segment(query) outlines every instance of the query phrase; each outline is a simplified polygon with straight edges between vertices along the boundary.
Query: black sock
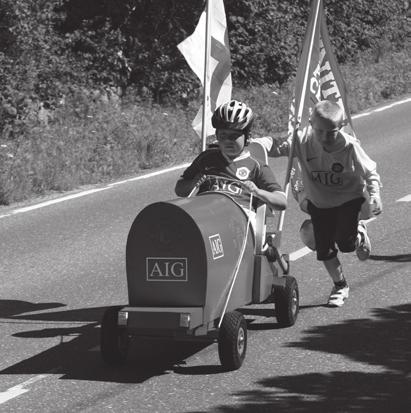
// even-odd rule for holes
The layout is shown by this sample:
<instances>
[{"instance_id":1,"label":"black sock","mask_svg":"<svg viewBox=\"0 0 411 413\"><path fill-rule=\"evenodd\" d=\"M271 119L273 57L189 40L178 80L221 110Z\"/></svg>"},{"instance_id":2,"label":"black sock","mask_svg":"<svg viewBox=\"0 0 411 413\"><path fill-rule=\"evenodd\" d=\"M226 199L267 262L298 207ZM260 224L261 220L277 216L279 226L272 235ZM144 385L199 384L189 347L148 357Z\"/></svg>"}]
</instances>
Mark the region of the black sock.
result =
<instances>
[{"instance_id":1,"label":"black sock","mask_svg":"<svg viewBox=\"0 0 411 413\"><path fill-rule=\"evenodd\" d=\"M334 282L334 285L338 288L343 288L347 286L347 281L346 283L345 277L343 280L336 282Z\"/></svg>"}]
</instances>

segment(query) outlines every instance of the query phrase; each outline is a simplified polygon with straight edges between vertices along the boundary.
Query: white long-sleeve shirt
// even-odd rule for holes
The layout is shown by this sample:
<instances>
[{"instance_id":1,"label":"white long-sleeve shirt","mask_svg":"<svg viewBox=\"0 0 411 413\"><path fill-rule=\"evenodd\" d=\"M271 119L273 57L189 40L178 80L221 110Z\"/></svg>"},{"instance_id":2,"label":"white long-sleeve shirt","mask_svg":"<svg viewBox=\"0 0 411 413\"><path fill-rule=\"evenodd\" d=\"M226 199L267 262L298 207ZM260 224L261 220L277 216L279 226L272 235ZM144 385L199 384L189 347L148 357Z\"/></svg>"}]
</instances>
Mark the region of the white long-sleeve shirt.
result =
<instances>
[{"instance_id":1,"label":"white long-sleeve shirt","mask_svg":"<svg viewBox=\"0 0 411 413\"><path fill-rule=\"evenodd\" d=\"M376 163L367 155L357 139L346 133L340 132L345 141L345 145L341 149L330 153L325 151L317 140L311 138L305 134L296 138L295 147L295 154L300 163L304 188L305 197L319 208L329 208L338 206L353 199L363 196L366 189L370 196L378 193L381 184L380 177L376 170Z\"/></svg>"},{"instance_id":2,"label":"white long-sleeve shirt","mask_svg":"<svg viewBox=\"0 0 411 413\"><path fill-rule=\"evenodd\" d=\"M340 149L334 152L326 152L317 140L311 138L309 133L297 136L294 147L301 169L301 176L303 187L298 201L308 199L319 208L330 208L339 206L346 202L359 197L366 196L365 191L369 196L378 195L381 184L380 177L376 170L376 163L367 155L357 139L344 132L339 131L345 142ZM275 148L271 148L268 140L265 145L269 153L275 152Z\"/></svg>"}]
</instances>

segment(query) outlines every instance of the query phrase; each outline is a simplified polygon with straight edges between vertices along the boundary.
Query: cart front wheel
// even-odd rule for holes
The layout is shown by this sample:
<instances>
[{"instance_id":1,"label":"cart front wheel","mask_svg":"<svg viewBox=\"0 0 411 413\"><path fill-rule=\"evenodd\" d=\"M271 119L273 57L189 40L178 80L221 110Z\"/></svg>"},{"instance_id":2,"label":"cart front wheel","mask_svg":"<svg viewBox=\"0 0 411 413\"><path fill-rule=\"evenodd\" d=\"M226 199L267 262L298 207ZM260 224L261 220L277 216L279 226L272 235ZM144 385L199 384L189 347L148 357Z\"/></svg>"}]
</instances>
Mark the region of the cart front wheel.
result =
<instances>
[{"instance_id":1,"label":"cart front wheel","mask_svg":"<svg viewBox=\"0 0 411 413\"><path fill-rule=\"evenodd\" d=\"M101 354L103 361L110 365L123 364L127 358L129 343L129 339L126 328L120 327L118 325L118 314L120 307L111 307L106 310L103 316L101 327L100 346L101 350Z\"/></svg>"},{"instance_id":2,"label":"cart front wheel","mask_svg":"<svg viewBox=\"0 0 411 413\"><path fill-rule=\"evenodd\" d=\"M274 298L276 314L276 318L279 324L283 327L288 327L294 325L297 319L298 314L299 310L299 292L297 282L295 278L286 274L285 279L285 287L276 286L274 290Z\"/></svg>"},{"instance_id":3,"label":"cart front wheel","mask_svg":"<svg viewBox=\"0 0 411 413\"><path fill-rule=\"evenodd\" d=\"M220 361L223 367L228 370L236 370L240 368L244 360L247 347L247 329L246 322L243 315L237 311L225 313L220 329L218 341L218 349Z\"/></svg>"}]
</instances>

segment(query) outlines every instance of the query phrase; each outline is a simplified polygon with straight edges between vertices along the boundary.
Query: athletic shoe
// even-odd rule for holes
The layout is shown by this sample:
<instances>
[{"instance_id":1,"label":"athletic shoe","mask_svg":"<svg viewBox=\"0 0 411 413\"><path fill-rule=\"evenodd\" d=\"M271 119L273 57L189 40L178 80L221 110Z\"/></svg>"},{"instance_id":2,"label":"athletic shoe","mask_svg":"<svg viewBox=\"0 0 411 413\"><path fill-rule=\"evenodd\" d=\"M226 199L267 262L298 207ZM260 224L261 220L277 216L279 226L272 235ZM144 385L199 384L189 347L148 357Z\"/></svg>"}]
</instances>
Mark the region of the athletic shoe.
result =
<instances>
[{"instance_id":1,"label":"athletic shoe","mask_svg":"<svg viewBox=\"0 0 411 413\"><path fill-rule=\"evenodd\" d=\"M331 292L328 302L328 306L333 307L340 307L344 304L344 300L349 297L349 288L347 284L345 287L338 287L334 286Z\"/></svg>"},{"instance_id":2,"label":"athletic shoe","mask_svg":"<svg viewBox=\"0 0 411 413\"><path fill-rule=\"evenodd\" d=\"M363 261L368 259L370 255L371 251L371 245L370 240L367 234L367 230L365 224L360 221L358 225L357 243L356 253L359 260Z\"/></svg>"}]
</instances>

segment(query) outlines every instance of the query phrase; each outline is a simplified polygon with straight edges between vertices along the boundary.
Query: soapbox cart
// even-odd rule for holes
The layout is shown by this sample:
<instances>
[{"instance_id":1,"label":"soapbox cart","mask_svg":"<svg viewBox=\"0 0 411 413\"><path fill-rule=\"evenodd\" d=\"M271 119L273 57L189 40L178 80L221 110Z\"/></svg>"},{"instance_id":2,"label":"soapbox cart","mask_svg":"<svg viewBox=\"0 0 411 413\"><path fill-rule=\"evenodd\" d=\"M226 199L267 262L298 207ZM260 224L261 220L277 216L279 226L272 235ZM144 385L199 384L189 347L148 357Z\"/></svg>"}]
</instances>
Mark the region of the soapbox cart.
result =
<instances>
[{"instance_id":1,"label":"soapbox cart","mask_svg":"<svg viewBox=\"0 0 411 413\"><path fill-rule=\"evenodd\" d=\"M281 326L290 326L295 323L299 308L299 294L296 279L289 275L288 257L279 253L274 233L267 230L266 220L271 214L265 205L258 206L256 214L256 231L247 230L248 218L246 213L230 196L215 192L207 192L197 196L154 203L146 207L137 215L129 231L126 248L126 267L129 305L121 307L109 307L104 314L101 325L101 356L107 364L119 364L126 360L130 339L134 337L157 338L172 340L196 340L217 341L219 357L223 367L228 370L238 369L244 360L247 346L247 323L239 308L252 304L265 303L270 306L274 301L276 319Z\"/></svg>"}]
</instances>

